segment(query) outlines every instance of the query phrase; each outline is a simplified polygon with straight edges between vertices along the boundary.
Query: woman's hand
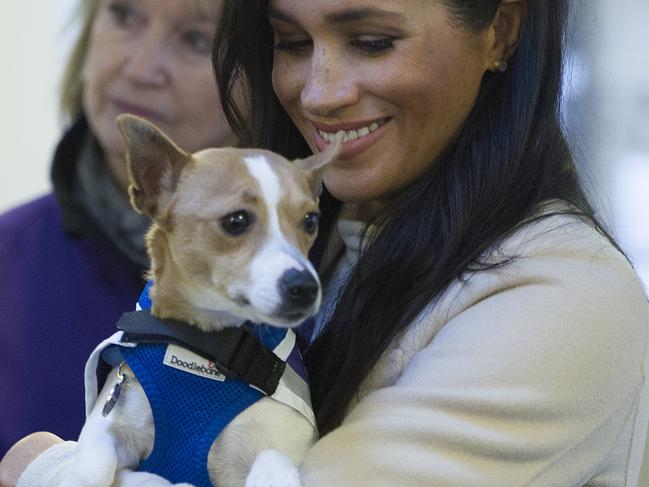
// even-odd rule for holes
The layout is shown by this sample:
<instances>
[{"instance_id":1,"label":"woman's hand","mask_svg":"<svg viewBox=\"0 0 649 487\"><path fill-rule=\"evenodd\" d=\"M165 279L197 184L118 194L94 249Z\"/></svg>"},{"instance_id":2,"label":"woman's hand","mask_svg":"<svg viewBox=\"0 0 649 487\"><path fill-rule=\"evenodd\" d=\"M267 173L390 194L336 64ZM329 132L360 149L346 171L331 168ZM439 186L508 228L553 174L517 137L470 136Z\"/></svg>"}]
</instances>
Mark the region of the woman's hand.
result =
<instances>
[{"instance_id":1,"label":"woman's hand","mask_svg":"<svg viewBox=\"0 0 649 487\"><path fill-rule=\"evenodd\" d=\"M0 462L0 487L14 487L22 473L33 460L44 451L51 446L63 442L61 438L49 432L36 432L25 437L12 446Z\"/></svg>"}]
</instances>

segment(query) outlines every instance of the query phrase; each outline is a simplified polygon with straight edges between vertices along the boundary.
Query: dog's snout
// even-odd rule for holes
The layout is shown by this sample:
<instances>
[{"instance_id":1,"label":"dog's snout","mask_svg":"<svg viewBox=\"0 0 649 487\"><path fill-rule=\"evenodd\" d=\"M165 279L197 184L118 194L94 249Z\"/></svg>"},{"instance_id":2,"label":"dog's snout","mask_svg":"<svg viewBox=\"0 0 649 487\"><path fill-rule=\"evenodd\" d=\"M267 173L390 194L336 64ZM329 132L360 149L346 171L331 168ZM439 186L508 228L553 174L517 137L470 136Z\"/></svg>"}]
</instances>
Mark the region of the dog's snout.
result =
<instances>
[{"instance_id":1,"label":"dog's snout","mask_svg":"<svg viewBox=\"0 0 649 487\"><path fill-rule=\"evenodd\" d=\"M311 307L317 298L319 289L319 283L309 271L305 270L290 269L282 275L279 281L279 287L281 295L285 302L290 306L301 308Z\"/></svg>"}]
</instances>

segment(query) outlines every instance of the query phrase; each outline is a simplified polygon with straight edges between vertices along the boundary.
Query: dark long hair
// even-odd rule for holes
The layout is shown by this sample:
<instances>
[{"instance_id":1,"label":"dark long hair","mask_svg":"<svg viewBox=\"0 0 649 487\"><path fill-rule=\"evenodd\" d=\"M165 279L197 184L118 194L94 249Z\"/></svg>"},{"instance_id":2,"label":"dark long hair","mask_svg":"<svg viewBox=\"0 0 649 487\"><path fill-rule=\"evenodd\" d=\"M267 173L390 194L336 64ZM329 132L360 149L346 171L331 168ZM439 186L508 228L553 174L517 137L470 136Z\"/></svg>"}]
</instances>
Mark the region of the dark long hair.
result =
<instances>
[{"instance_id":1,"label":"dark long hair","mask_svg":"<svg viewBox=\"0 0 649 487\"><path fill-rule=\"evenodd\" d=\"M328 325L307 350L306 361L311 381L313 402L322 435L339 425L362 382L394 338L411 323L421 311L462 275L492 266L479 258L532 217L543 203L556 199L567 202L572 212L600 227L580 186L571 154L561 129L559 107L561 91L564 25L567 15L567 0L529 0L519 44L506 73L485 73L476 104L451 146L431 165L431 169L392 200L377 219L381 231L364 252L347 283ZM290 157L303 156L309 150L279 103L271 86L273 39L267 16L268 1L232 0L226 5L213 59L225 112L244 144L269 148ZM483 29L495 16L500 0L444 0L459 28ZM328 234L326 226L335 215L336 204L327 193L323 197L325 226L315 248L322 248ZM249 104L242 109L233 93L236 79L244 80L244 98Z\"/></svg>"}]
</instances>

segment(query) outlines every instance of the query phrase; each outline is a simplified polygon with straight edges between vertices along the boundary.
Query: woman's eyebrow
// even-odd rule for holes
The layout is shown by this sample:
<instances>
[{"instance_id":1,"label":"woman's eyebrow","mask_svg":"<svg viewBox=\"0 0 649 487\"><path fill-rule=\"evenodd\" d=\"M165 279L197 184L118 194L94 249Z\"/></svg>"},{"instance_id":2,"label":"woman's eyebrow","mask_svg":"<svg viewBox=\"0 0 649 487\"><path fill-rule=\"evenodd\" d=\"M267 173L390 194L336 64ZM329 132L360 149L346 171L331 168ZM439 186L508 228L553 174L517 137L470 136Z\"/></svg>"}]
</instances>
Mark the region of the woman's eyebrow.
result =
<instances>
[{"instance_id":1,"label":"woman's eyebrow","mask_svg":"<svg viewBox=\"0 0 649 487\"><path fill-rule=\"evenodd\" d=\"M290 23L297 24L296 20L288 14L269 6L268 9L268 19L274 19Z\"/></svg>"},{"instance_id":2,"label":"woman's eyebrow","mask_svg":"<svg viewBox=\"0 0 649 487\"><path fill-rule=\"evenodd\" d=\"M325 16L326 21L330 23L343 23L369 19L382 19L402 22L406 21L405 16L400 13L395 12L374 7L361 7L359 8L353 8L331 13Z\"/></svg>"},{"instance_id":3,"label":"woman's eyebrow","mask_svg":"<svg viewBox=\"0 0 649 487\"><path fill-rule=\"evenodd\" d=\"M325 22L333 24L345 23L368 19L383 19L395 21L402 23L406 22L406 17L399 13L374 7L362 7L358 8L352 8L330 13L325 15ZM289 23L298 24L298 22L289 14L275 8L269 6L268 17L283 21Z\"/></svg>"}]
</instances>

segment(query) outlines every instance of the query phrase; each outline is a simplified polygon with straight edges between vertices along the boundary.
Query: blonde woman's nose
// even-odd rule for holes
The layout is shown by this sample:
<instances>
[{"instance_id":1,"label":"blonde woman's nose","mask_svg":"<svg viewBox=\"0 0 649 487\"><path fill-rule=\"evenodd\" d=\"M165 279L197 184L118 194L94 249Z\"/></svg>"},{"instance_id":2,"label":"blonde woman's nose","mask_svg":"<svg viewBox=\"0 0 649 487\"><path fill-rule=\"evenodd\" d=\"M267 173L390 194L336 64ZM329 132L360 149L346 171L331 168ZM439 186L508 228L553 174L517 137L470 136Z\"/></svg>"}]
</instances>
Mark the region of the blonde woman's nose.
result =
<instances>
[{"instance_id":1,"label":"blonde woman's nose","mask_svg":"<svg viewBox=\"0 0 649 487\"><path fill-rule=\"evenodd\" d=\"M140 37L138 41L131 43L129 50L125 55L125 61L123 69L124 76L130 81L138 85L157 86L164 85L170 78L171 50L163 38L155 33L149 33L148 35Z\"/></svg>"}]
</instances>

